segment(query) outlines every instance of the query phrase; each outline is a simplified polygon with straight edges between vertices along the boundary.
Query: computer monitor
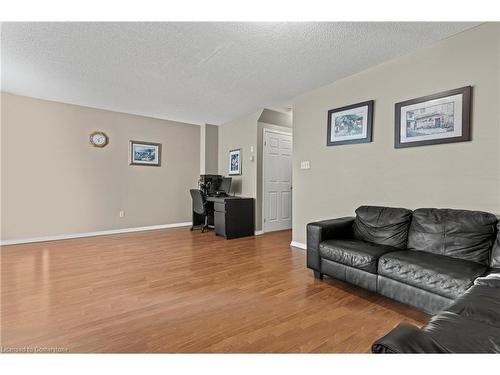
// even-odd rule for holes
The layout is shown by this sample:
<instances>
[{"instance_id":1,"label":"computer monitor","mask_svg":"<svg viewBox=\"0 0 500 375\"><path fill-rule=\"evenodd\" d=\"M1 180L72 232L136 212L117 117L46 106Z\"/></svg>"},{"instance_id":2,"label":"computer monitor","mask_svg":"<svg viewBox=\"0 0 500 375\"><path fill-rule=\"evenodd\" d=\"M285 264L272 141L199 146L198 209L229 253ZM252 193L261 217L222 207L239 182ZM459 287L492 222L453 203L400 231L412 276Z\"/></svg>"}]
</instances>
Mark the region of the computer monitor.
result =
<instances>
[{"instance_id":1,"label":"computer monitor","mask_svg":"<svg viewBox=\"0 0 500 375\"><path fill-rule=\"evenodd\" d=\"M200 175L199 184L200 189L204 194L208 196L213 195L215 194L221 184L222 180L223 177L219 175Z\"/></svg>"},{"instance_id":2,"label":"computer monitor","mask_svg":"<svg viewBox=\"0 0 500 375\"><path fill-rule=\"evenodd\" d=\"M230 177L223 177L222 181L220 184L218 188L218 192L223 192L229 195L231 186L232 178Z\"/></svg>"}]
</instances>

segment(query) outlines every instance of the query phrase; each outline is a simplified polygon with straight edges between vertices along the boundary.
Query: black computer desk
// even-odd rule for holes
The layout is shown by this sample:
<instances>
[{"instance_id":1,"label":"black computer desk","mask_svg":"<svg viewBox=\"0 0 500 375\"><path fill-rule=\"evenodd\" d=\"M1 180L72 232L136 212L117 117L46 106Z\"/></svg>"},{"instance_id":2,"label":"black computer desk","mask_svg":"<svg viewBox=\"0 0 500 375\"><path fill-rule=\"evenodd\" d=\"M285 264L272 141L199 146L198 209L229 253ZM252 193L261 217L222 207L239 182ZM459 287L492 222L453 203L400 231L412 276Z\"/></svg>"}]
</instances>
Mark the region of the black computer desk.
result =
<instances>
[{"instance_id":1,"label":"black computer desk","mask_svg":"<svg viewBox=\"0 0 500 375\"><path fill-rule=\"evenodd\" d=\"M215 234L230 239L248 236L253 236L255 231L254 218L254 199L235 196L207 196L206 201L213 205L214 213L213 218L209 218L209 224L213 225L215 230ZM193 212L193 225L196 226L204 223L203 218Z\"/></svg>"}]
</instances>

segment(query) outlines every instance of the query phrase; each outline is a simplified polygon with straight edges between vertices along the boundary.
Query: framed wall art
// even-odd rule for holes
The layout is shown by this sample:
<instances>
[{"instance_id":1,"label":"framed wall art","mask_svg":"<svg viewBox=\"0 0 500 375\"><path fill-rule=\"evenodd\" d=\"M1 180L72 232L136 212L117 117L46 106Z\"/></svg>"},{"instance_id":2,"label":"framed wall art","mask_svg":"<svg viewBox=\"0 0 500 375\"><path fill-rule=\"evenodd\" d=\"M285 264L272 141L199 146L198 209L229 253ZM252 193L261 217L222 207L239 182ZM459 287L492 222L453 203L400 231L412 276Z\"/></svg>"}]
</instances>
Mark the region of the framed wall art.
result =
<instances>
[{"instance_id":1,"label":"framed wall art","mask_svg":"<svg viewBox=\"0 0 500 375\"><path fill-rule=\"evenodd\" d=\"M229 151L229 159L228 174L231 175L241 175L241 149L237 149Z\"/></svg>"},{"instance_id":2,"label":"framed wall art","mask_svg":"<svg viewBox=\"0 0 500 375\"><path fill-rule=\"evenodd\" d=\"M130 165L155 166L161 166L161 144L157 143L136 141L130 141Z\"/></svg>"},{"instance_id":3,"label":"framed wall art","mask_svg":"<svg viewBox=\"0 0 500 375\"><path fill-rule=\"evenodd\" d=\"M471 86L464 87L435 94L414 99L395 104L395 148L399 148L428 145L467 141L471 140L470 129L471 97Z\"/></svg>"},{"instance_id":4,"label":"framed wall art","mask_svg":"<svg viewBox=\"0 0 500 375\"><path fill-rule=\"evenodd\" d=\"M328 113L327 138L327 146L340 145L359 143L367 143L372 141L373 109L374 101L372 100L335 109L329 110Z\"/></svg>"}]
</instances>

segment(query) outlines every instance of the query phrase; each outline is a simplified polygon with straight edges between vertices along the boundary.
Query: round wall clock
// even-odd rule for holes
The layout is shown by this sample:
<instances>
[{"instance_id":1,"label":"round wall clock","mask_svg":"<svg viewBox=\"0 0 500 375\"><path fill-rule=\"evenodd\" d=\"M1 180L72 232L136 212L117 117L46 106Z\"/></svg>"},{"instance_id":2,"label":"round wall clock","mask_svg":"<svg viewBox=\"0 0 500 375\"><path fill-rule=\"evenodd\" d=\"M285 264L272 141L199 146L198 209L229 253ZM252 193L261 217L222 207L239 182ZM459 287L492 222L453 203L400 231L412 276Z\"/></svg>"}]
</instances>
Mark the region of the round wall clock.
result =
<instances>
[{"instance_id":1,"label":"round wall clock","mask_svg":"<svg viewBox=\"0 0 500 375\"><path fill-rule=\"evenodd\" d=\"M90 143L95 147L101 147L99 148L105 147L108 143L108 137L105 133L97 131L90 134Z\"/></svg>"}]
</instances>

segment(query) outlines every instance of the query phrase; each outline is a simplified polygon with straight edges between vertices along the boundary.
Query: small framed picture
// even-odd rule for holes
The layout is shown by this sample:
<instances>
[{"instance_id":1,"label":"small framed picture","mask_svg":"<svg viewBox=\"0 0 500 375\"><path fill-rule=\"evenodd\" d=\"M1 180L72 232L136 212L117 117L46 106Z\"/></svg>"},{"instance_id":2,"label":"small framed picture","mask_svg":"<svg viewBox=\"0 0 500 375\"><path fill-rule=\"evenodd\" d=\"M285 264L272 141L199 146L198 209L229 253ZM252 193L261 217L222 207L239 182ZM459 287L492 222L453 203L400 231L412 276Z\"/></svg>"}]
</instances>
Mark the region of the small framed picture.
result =
<instances>
[{"instance_id":1,"label":"small framed picture","mask_svg":"<svg viewBox=\"0 0 500 375\"><path fill-rule=\"evenodd\" d=\"M130 165L157 166L161 166L161 144L157 143L146 142L136 141L130 141Z\"/></svg>"},{"instance_id":2,"label":"small framed picture","mask_svg":"<svg viewBox=\"0 0 500 375\"><path fill-rule=\"evenodd\" d=\"M241 149L237 149L229 151L229 163L228 174L231 175L241 175Z\"/></svg>"},{"instance_id":3,"label":"small framed picture","mask_svg":"<svg viewBox=\"0 0 500 375\"><path fill-rule=\"evenodd\" d=\"M447 143L468 141L471 139L470 130L471 86L464 87L414 99L395 104L395 148L400 148Z\"/></svg>"},{"instance_id":4,"label":"small framed picture","mask_svg":"<svg viewBox=\"0 0 500 375\"><path fill-rule=\"evenodd\" d=\"M327 141L327 146L361 143L368 143L372 141L373 108L374 104L373 100L330 110L328 112Z\"/></svg>"}]
</instances>

